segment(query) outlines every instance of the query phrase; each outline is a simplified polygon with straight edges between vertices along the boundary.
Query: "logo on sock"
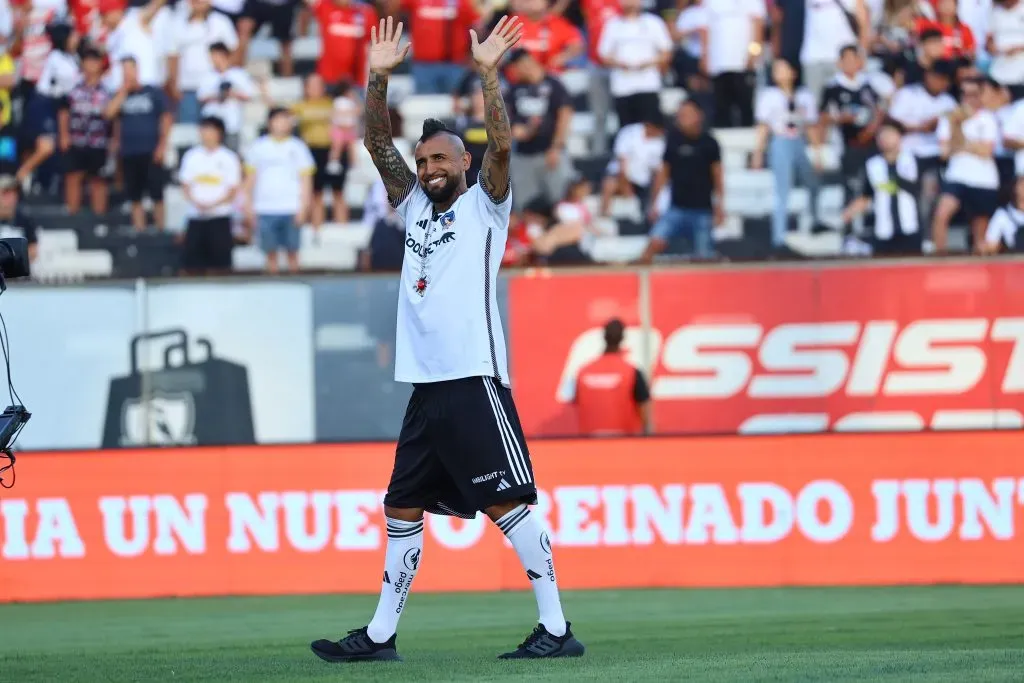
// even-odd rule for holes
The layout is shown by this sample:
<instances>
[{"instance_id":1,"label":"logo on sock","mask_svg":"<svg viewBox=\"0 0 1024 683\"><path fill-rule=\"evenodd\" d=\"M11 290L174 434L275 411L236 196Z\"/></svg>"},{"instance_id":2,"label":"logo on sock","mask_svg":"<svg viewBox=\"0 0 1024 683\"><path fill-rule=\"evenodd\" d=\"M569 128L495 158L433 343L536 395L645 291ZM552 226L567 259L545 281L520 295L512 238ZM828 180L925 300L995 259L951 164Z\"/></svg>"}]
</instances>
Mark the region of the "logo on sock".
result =
<instances>
[{"instance_id":1,"label":"logo on sock","mask_svg":"<svg viewBox=\"0 0 1024 683\"><path fill-rule=\"evenodd\" d=\"M420 557L421 550L417 548L412 548L407 550L403 558L404 565L411 571L416 571Z\"/></svg>"},{"instance_id":2,"label":"logo on sock","mask_svg":"<svg viewBox=\"0 0 1024 683\"><path fill-rule=\"evenodd\" d=\"M501 491L511 488L511 486L503 477L499 483L496 490Z\"/></svg>"},{"instance_id":3,"label":"logo on sock","mask_svg":"<svg viewBox=\"0 0 1024 683\"><path fill-rule=\"evenodd\" d=\"M552 553L551 546L551 542L549 536L547 532L542 532L540 539L540 545L543 551L549 555Z\"/></svg>"},{"instance_id":4,"label":"logo on sock","mask_svg":"<svg viewBox=\"0 0 1024 683\"><path fill-rule=\"evenodd\" d=\"M526 573L528 577L531 581L541 578L542 575L530 569L527 569Z\"/></svg>"},{"instance_id":5,"label":"logo on sock","mask_svg":"<svg viewBox=\"0 0 1024 683\"><path fill-rule=\"evenodd\" d=\"M391 584L390 578L387 571L385 569L383 576L383 583L387 584Z\"/></svg>"}]
</instances>

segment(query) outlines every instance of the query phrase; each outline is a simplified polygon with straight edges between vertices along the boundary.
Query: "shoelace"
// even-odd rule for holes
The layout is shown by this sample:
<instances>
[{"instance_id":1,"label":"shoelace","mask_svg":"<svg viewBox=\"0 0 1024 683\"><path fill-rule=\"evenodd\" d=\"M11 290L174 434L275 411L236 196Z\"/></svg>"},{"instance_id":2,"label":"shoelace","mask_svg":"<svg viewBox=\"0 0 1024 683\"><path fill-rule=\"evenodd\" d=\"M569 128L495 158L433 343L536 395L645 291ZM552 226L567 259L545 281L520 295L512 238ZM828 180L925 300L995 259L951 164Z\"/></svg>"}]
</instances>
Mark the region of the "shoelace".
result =
<instances>
[{"instance_id":1,"label":"shoelace","mask_svg":"<svg viewBox=\"0 0 1024 683\"><path fill-rule=\"evenodd\" d=\"M545 636L548 633L539 625L534 628L530 635L519 645L519 649L527 648Z\"/></svg>"}]
</instances>

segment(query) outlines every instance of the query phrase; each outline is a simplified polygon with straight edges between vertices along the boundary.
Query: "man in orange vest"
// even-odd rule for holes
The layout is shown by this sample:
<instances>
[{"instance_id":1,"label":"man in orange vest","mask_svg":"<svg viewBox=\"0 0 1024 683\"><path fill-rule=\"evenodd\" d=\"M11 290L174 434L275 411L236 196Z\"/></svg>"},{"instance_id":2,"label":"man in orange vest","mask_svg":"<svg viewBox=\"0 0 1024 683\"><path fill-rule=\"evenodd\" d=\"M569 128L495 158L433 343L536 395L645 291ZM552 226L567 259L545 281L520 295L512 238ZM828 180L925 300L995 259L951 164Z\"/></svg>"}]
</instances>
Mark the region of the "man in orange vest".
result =
<instances>
[{"instance_id":1,"label":"man in orange vest","mask_svg":"<svg viewBox=\"0 0 1024 683\"><path fill-rule=\"evenodd\" d=\"M605 326L604 333L606 348L603 355L580 370L577 377L575 398L581 434L592 436L612 436L641 435L649 422L650 396L647 384L641 371L628 362L621 348L624 336L624 325L619 319L612 319Z\"/></svg>"}]
</instances>

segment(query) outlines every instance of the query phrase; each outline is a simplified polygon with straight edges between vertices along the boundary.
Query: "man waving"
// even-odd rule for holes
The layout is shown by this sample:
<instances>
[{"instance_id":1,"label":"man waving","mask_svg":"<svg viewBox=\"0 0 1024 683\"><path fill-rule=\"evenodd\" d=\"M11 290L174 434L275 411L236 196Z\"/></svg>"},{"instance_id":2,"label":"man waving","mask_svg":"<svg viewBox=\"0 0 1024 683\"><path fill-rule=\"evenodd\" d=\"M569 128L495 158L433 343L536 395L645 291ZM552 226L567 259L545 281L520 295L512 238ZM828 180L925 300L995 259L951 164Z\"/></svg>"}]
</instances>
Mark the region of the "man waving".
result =
<instances>
[{"instance_id":1,"label":"man waving","mask_svg":"<svg viewBox=\"0 0 1024 683\"><path fill-rule=\"evenodd\" d=\"M538 502L532 465L510 389L506 352L496 296L496 277L505 248L512 203L509 170L512 137L510 123L500 91L497 70L502 57L520 38L523 28L517 17L503 17L484 43L470 30L472 56L482 82L488 143L477 184L468 189L465 175L472 162L459 137L438 120L427 120L415 151L416 173L410 170L392 141L386 98L389 72L404 60L410 46L401 46L402 23L394 27L390 18L371 31L364 141L387 189L389 200L405 223L406 246L399 290L395 380L414 384L397 445L394 467L384 503L388 539L380 598L371 622L338 641L317 640L311 646L317 656L331 662L397 659L396 627L422 559L424 512L473 518L482 510L503 532L518 555L538 601L539 623L523 643L501 658L545 658L583 655L584 646L574 637L562 613L549 536L528 506Z\"/></svg>"}]
</instances>

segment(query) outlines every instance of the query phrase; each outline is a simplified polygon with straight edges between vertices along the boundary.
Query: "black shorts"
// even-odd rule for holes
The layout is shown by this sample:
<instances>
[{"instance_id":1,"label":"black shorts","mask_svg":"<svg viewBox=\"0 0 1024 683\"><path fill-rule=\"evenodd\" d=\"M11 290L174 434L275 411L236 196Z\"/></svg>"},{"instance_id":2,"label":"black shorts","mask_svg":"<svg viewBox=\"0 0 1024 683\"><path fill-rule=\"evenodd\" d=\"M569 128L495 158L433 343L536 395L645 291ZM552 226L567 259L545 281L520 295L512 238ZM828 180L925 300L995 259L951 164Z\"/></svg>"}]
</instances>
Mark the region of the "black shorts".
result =
<instances>
[{"instance_id":1,"label":"black shorts","mask_svg":"<svg viewBox=\"0 0 1024 683\"><path fill-rule=\"evenodd\" d=\"M888 239L880 239L876 237L872 242L873 250L873 255L878 257L893 256L904 256L921 255L923 246L923 237L921 233L908 234L897 233Z\"/></svg>"},{"instance_id":2,"label":"black shorts","mask_svg":"<svg viewBox=\"0 0 1024 683\"><path fill-rule=\"evenodd\" d=\"M122 160L125 193L130 201L135 202L141 201L144 196L148 196L153 202L161 202L163 198L166 173L162 165L155 163L152 154L124 156Z\"/></svg>"},{"instance_id":3,"label":"black shorts","mask_svg":"<svg viewBox=\"0 0 1024 683\"><path fill-rule=\"evenodd\" d=\"M254 36L264 24L269 24L271 28L271 36L280 43L290 43L293 39L292 30L297 7L297 3L289 1L283 4L274 4L258 0L246 0L242 12L242 17L252 20L255 24L253 31Z\"/></svg>"},{"instance_id":4,"label":"black shorts","mask_svg":"<svg viewBox=\"0 0 1024 683\"><path fill-rule=\"evenodd\" d=\"M529 454L510 390L491 377L470 377L455 380L415 385L405 416L397 447L394 468L384 501L385 506L400 508L422 508L434 514L451 515L469 519L492 505L514 500L535 505L537 496Z\"/></svg>"},{"instance_id":5,"label":"black shorts","mask_svg":"<svg viewBox=\"0 0 1024 683\"><path fill-rule=\"evenodd\" d=\"M107 150L102 148L70 147L64 156L67 173L82 173L94 177L99 177L107 161Z\"/></svg>"},{"instance_id":6,"label":"black shorts","mask_svg":"<svg viewBox=\"0 0 1024 683\"><path fill-rule=\"evenodd\" d=\"M182 269L192 272L213 271L230 271L232 267L232 253L234 245L231 217L212 217L210 218L193 218L188 221L185 237L182 258Z\"/></svg>"},{"instance_id":7,"label":"black shorts","mask_svg":"<svg viewBox=\"0 0 1024 683\"><path fill-rule=\"evenodd\" d=\"M660 100L658 92L638 93L622 97L617 97L614 101L616 113L619 119L619 127L641 122L648 111L660 111Z\"/></svg>"},{"instance_id":8,"label":"black shorts","mask_svg":"<svg viewBox=\"0 0 1024 683\"><path fill-rule=\"evenodd\" d=\"M349 169L347 149L343 149L340 160L341 168L339 174L328 174L326 170L328 164L329 148L310 148L315 165L315 171L313 179L314 192L319 193L326 189L337 190L343 190Z\"/></svg>"},{"instance_id":9,"label":"black shorts","mask_svg":"<svg viewBox=\"0 0 1024 683\"><path fill-rule=\"evenodd\" d=\"M971 187L962 183L946 182L942 189L943 194L955 197L960 203L961 209L969 220L980 218L990 218L999 207L999 189L991 189Z\"/></svg>"}]
</instances>

